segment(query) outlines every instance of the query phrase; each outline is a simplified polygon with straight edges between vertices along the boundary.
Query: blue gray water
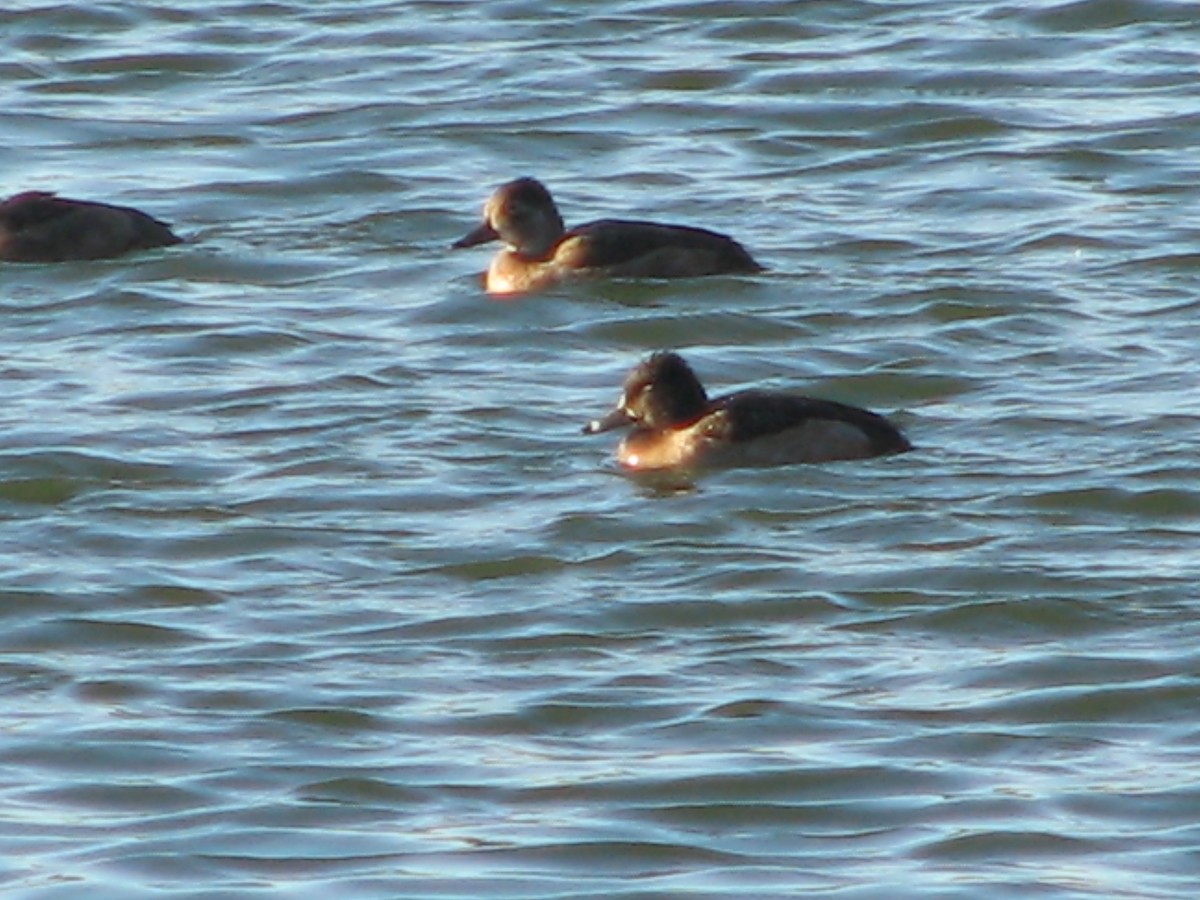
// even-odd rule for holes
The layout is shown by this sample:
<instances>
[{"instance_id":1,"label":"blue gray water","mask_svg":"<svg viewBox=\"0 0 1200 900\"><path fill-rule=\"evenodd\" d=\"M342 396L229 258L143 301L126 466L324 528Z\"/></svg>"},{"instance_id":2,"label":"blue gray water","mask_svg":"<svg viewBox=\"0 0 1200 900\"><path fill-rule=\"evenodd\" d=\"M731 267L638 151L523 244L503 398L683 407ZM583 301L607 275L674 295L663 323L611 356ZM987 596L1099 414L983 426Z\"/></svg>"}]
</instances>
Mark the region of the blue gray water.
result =
<instances>
[{"instance_id":1,"label":"blue gray water","mask_svg":"<svg viewBox=\"0 0 1200 900\"><path fill-rule=\"evenodd\" d=\"M17 0L0 10L0 194L35 188L135 205L174 223L187 245L112 262L0 268L0 617L0 895L23 900L270 897L313 898L1193 898L1200 883L1200 295L1200 13L1185 0L710 2L106 2L84 5ZM643 482L616 470L611 436L584 438L579 426L612 404L628 367L658 347L681 349L714 391L761 383L861 404L895 417L919 448L899 458ZM689 222L737 235L772 271L758 277L581 285L516 302L490 301L478 289L487 249L448 253L496 183L527 173L547 182L571 223L611 215Z\"/></svg>"}]
</instances>

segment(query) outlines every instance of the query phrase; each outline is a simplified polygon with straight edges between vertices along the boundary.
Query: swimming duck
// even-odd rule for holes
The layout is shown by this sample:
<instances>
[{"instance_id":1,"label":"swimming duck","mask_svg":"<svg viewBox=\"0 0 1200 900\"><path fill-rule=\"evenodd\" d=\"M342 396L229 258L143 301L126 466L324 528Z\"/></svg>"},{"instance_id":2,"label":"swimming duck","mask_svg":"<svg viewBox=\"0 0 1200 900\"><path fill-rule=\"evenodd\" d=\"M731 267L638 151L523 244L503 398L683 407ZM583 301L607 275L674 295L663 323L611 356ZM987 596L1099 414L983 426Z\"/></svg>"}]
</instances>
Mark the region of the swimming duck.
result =
<instances>
[{"instance_id":1,"label":"swimming duck","mask_svg":"<svg viewBox=\"0 0 1200 900\"><path fill-rule=\"evenodd\" d=\"M108 258L136 250L172 245L180 242L167 225L136 209L96 202L63 198L49 192L31 191L17 194L0 203L0 260L15 262L54 262Z\"/></svg>"},{"instance_id":2,"label":"swimming duck","mask_svg":"<svg viewBox=\"0 0 1200 900\"><path fill-rule=\"evenodd\" d=\"M584 433L593 434L632 424L634 430L619 444L617 459L626 468L641 470L719 466L763 466L866 458L903 452L913 448L903 434L884 417L861 408L784 392L747 390L711 399L689 365L678 353L663 351L654 354L634 368L626 378L619 402L613 412L584 426Z\"/></svg>"},{"instance_id":3,"label":"swimming duck","mask_svg":"<svg viewBox=\"0 0 1200 900\"><path fill-rule=\"evenodd\" d=\"M501 185L484 205L484 222L451 246L455 249L473 246L499 239L507 245L492 261L484 281L487 292L500 295L521 293L542 289L570 278L593 277L679 278L732 273L755 273L763 269L739 243L724 235L694 227L612 219L603 219L566 230L562 218L547 188L536 179L525 177Z\"/></svg>"}]
</instances>

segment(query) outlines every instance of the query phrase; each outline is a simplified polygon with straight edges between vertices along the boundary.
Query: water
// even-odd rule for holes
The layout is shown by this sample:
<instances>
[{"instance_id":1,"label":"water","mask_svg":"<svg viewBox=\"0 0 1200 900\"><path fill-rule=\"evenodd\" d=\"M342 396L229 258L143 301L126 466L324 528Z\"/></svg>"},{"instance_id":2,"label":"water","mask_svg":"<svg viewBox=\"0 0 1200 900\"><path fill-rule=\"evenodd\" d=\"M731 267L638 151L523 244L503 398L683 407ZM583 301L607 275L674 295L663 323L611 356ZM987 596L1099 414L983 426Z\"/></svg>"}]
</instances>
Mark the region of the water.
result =
<instances>
[{"instance_id":1,"label":"water","mask_svg":"<svg viewBox=\"0 0 1200 900\"><path fill-rule=\"evenodd\" d=\"M173 223L189 244L116 262L0 268L0 544L3 548L0 649L0 891L13 898L376 898L1193 897L1200 876L1198 376L1198 17L1188 2L889 3L283 3L9 4L0 15L0 193L36 188L136 205ZM578 428L613 403L625 371L652 348L681 349L714 391L755 384L802 389L892 414L919 447L895 459L643 481L615 470L612 437L583 438ZM526 173L545 180L571 223L611 214L691 222L737 235L772 271L755 277L580 286L513 303L487 300L477 286L487 251L448 252L496 183Z\"/></svg>"}]
</instances>

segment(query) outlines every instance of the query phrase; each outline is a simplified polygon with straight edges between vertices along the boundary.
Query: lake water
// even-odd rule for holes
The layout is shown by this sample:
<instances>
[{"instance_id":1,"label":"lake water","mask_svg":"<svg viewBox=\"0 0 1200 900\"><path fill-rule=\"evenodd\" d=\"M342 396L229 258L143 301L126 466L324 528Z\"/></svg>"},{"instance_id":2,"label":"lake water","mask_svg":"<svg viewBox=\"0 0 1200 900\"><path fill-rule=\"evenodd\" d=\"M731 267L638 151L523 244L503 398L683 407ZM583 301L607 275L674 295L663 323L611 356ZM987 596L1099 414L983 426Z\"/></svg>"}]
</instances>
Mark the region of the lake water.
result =
<instances>
[{"instance_id":1,"label":"lake water","mask_svg":"<svg viewBox=\"0 0 1200 900\"><path fill-rule=\"evenodd\" d=\"M0 11L0 194L35 188L138 206L172 223L189 243L112 262L0 268L0 560L0 894L23 900L272 897L353 900L444 898L1193 898L1200 879L1200 11L1184 0L709 2L104 2L79 6L17 0ZM714 392L760 383L860 404L894 417L919 448L899 458L645 481L617 471L613 436L583 437L580 426L612 405L628 368L662 346L682 350ZM687 222L734 234L771 270L761 276L581 285L510 303L485 298L477 280L491 249L449 252L496 183L527 173L551 186L569 223L610 215Z\"/></svg>"}]
</instances>

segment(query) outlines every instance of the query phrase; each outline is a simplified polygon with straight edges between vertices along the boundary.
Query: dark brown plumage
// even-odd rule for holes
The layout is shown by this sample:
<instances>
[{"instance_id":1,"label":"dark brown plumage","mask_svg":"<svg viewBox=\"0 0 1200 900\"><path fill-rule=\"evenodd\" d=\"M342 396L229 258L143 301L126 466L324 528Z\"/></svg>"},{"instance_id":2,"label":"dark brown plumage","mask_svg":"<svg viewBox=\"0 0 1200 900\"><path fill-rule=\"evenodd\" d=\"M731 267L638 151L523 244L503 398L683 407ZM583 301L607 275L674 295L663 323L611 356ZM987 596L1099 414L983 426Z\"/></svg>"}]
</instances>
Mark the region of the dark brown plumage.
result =
<instances>
[{"instance_id":1,"label":"dark brown plumage","mask_svg":"<svg viewBox=\"0 0 1200 900\"><path fill-rule=\"evenodd\" d=\"M177 244L181 241L166 224L136 209L96 202L64 198L48 192L30 191L12 196L0 204L0 261L37 263L100 259L114 257L133 251Z\"/></svg>"},{"instance_id":2,"label":"dark brown plumage","mask_svg":"<svg viewBox=\"0 0 1200 900\"><path fill-rule=\"evenodd\" d=\"M887 419L868 410L832 401L775 391L745 390L710 400L700 381L683 358L673 352L657 352L638 365L627 375L620 400L613 412L584 426L585 433L595 433L625 426L634 428L617 450L620 463L634 469L653 469L715 465L771 465L867 458L904 452L912 448L906 437Z\"/></svg>"},{"instance_id":3,"label":"dark brown plumage","mask_svg":"<svg viewBox=\"0 0 1200 900\"><path fill-rule=\"evenodd\" d=\"M519 294L541 289L566 281L584 278L684 278L723 274L756 273L763 269L742 246L726 235L696 227L619 219L602 219L566 230L561 216L547 188L534 178L520 178L498 187L484 206L484 222L453 244L453 248L469 247L499 239L505 246L493 260L485 277L486 290L494 294Z\"/></svg>"}]
</instances>

